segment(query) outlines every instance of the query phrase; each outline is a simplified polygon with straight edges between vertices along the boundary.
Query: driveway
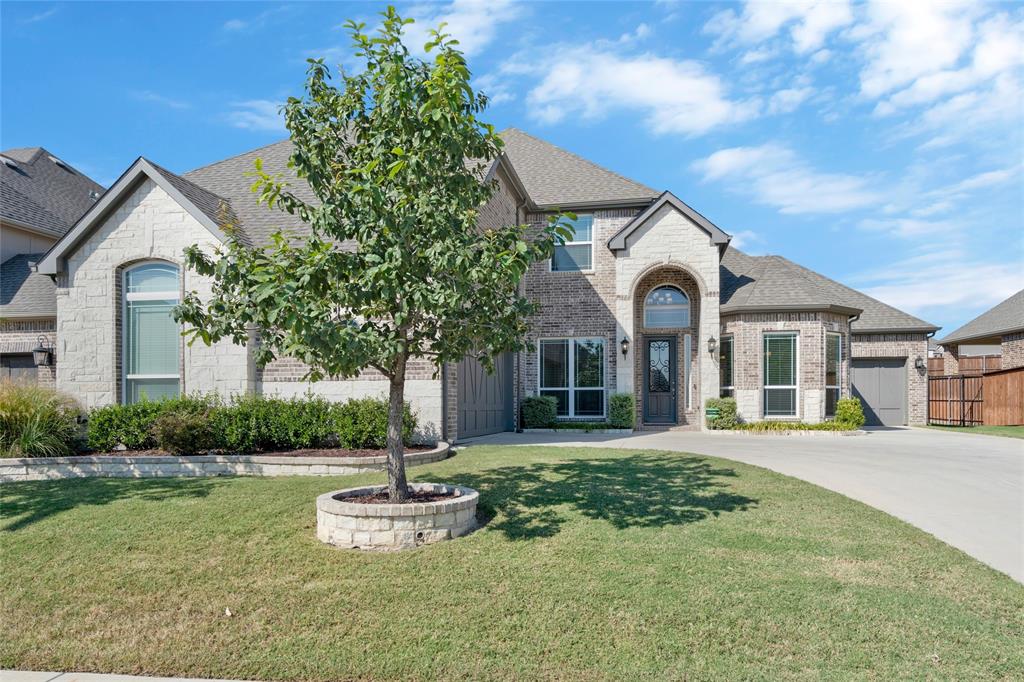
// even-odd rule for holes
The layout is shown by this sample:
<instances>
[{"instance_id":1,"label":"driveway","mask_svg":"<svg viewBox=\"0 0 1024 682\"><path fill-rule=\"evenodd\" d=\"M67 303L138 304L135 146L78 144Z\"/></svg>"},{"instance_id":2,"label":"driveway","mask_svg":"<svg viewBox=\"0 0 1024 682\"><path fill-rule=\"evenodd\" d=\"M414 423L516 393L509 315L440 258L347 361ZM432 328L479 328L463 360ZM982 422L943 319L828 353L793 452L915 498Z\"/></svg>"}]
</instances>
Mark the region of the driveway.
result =
<instances>
[{"instance_id":1,"label":"driveway","mask_svg":"<svg viewBox=\"0 0 1024 682\"><path fill-rule=\"evenodd\" d=\"M925 428L873 429L862 437L814 437L755 436L664 431L630 435L572 434L497 434L469 440L467 444L549 445L657 449L698 453L745 462L799 478L863 502L910 523L1019 581L1024 583L1024 440L992 436L946 433Z\"/></svg>"}]
</instances>

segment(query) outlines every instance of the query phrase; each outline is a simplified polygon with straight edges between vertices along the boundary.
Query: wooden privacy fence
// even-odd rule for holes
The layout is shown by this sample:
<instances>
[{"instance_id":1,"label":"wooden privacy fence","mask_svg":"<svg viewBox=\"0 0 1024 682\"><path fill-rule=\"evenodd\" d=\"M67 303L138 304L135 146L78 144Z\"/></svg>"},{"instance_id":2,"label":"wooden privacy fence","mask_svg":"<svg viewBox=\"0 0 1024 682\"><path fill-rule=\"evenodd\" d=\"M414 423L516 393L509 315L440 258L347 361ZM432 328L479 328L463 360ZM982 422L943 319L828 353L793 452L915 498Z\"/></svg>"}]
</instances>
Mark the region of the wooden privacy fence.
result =
<instances>
[{"instance_id":1,"label":"wooden privacy fence","mask_svg":"<svg viewBox=\"0 0 1024 682\"><path fill-rule=\"evenodd\" d=\"M961 375L929 377L928 423L959 426L982 425L1024 425L1024 367L990 372L982 376L969 376Z\"/></svg>"},{"instance_id":2,"label":"wooden privacy fence","mask_svg":"<svg viewBox=\"0 0 1024 682\"><path fill-rule=\"evenodd\" d=\"M983 374L1001 369L1001 355L984 355L982 356L963 356L958 359L959 374L970 375L978 375ZM943 357L928 357L928 370L930 376L943 376L945 372Z\"/></svg>"},{"instance_id":3,"label":"wooden privacy fence","mask_svg":"<svg viewBox=\"0 0 1024 682\"><path fill-rule=\"evenodd\" d=\"M1024 425L1024 366L990 373L983 376L984 408L984 425Z\"/></svg>"},{"instance_id":4,"label":"wooden privacy fence","mask_svg":"<svg viewBox=\"0 0 1024 682\"><path fill-rule=\"evenodd\" d=\"M954 376L928 377L928 423L963 426L983 424L983 376L952 375Z\"/></svg>"}]
</instances>

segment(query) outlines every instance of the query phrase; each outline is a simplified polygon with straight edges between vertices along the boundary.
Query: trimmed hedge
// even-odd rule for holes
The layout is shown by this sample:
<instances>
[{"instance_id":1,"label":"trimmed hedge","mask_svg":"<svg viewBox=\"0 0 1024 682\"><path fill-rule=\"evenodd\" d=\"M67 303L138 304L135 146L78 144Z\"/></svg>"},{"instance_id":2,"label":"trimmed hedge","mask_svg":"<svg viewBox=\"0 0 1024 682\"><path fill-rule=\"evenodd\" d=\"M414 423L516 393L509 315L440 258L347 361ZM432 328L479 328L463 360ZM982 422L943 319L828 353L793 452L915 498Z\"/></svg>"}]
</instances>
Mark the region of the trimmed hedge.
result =
<instances>
[{"instance_id":1,"label":"trimmed hedge","mask_svg":"<svg viewBox=\"0 0 1024 682\"><path fill-rule=\"evenodd\" d=\"M845 431L856 430L857 427L836 421L825 421L817 423L812 423L768 420L752 422L738 423L734 429L758 432L777 431Z\"/></svg>"},{"instance_id":2,"label":"trimmed hedge","mask_svg":"<svg viewBox=\"0 0 1024 682\"><path fill-rule=\"evenodd\" d=\"M90 417L88 427L88 444L94 450L112 450L121 445L131 450L159 447L170 452L188 454L213 450L242 453L264 451L330 447L357 449L380 449L386 447L388 401L369 398L337 403L318 397L284 399L249 395L234 397L226 403L215 396L193 396L154 402L145 401L131 405L114 405L95 410ZM410 445L418 420L406 402L403 426L403 443Z\"/></svg>"},{"instance_id":3,"label":"trimmed hedge","mask_svg":"<svg viewBox=\"0 0 1024 682\"><path fill-rule=\"evenodd\" d=\"M835 421L839 423L845 424L854 429L859 428L864 425L866 421L861 402L858 398L851 397L849 398L843 398L837 401L835 417Z\"/></svg>"},{"instance_id":4,"label":"trimmed hedge","mask_svg":"<svg viewBox=\"0 0 1024 682\"><path fill-rule=\"evenodd\" d=\"M737 406L735 398L729 397L724 398L710 398L706 400L706 408L716 408L720 411L718 417L707 419L708 428L714 430L727 430L737 428L738 423L737 412Z\"/></svg>"},{"instance_id":5,"label":"trimmed hedge","mask_svg":"<svg viewBox=\"0 0 1024 682\"><path fill-rule=\"evenodd\" d=\"M610 396L609 401L609 427L619 429L630 429L634 428L635 420L635 411L634 396L629 393L617 393Z\"/></svg>"},{"instance_id":6,"label":"trimmed hedge","mask_svg":"<svg viewBox=\"0 0 1024 682\"><path fill-rule=\"evenodd\" d=\"M557 399L551 396L530 396L522 400L522 408L523 421L525 428L552 428L557 418Z\"/></svg>"}]
</instances>

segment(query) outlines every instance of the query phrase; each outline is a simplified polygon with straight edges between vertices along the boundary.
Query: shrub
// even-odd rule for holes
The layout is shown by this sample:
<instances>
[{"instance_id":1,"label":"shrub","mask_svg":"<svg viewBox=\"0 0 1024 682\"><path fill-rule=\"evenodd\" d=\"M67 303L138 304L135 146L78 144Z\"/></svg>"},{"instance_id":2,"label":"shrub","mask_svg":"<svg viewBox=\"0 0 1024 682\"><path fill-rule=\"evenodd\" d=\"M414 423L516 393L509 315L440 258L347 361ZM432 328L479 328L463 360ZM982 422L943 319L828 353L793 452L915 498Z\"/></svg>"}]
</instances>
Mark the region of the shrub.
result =
<instances>
[{"instance_id":1,"label":"shrub","mask_svg":"<svg viewBox=\"0 0 1024 682\"><path fill-rule=\"evenodd\" d=\"M848 429L857 429L863 426L866 420L863 411L861 401L857 398L851 397L838 400L836 405L835 422L845 425Z\"/></svg>"},{"instance_id":2,"label":"shrub","mask_svg":"<svg viewBox=\"0 0 1024 682\"><path fill-rule=\"evenodd\" d=\"M612 428L623 429L631 429L634 427L635 417L634 396L629 393L618 393L610 396L609 401L609 424Z\"/></svg>"},{"instance_id":3,"label":"shrub","mask_svg":"<svg viewBox=\"0 0 1024 682\"><path fill-rule=\"evenodd\" d=\"M551 396L531 396L525 398L522 402L523 421L526 428L548 428L553 426L557 418L557 399Z\"/></svg>"},{"instance_id":4,"label":"shrub","mask_svg":"<svg viewBox=\"0 0 1024 682\"><path fill-rule=\"evenodd\" d=\"M386 448L386 443L388 404L387 400L367 398L351 400L334 405L333 423L339 446L352 449L365 448ZM402 441L407 445L411 443L416 425L416 416L412 413L410 405L406 402L404 409Z\"/></svg>"},{"instance_id":5,"label":"shrub","mask_svg":"<svg viewBox=\"0 0 1024 682\"><path fill-rule=\"evenodd\" d=\"M143 400L137 403L112 405L93 410L89 415L87 433L88 448L103 451L113 450L120 445L131 450L147 449L156 447L156 442L153 432L153 425L162 414L173 411L190 412L206 411L219 403L219 399L214 395L206 396L195 395L157 401Z\"/></svg>"},{"instance_id":6,"label":"shrub","mask_svg":"<svg viewBox=\"0 0 1024 682\"><path fill-rule=\"evenodd\" d=\"M735 429L759 432L774 431L841 431L852 430L856 427L836 421L827 421L815 423L767 420L761 421L737 424Z\"/></svg>"},{"instance_id":7,"label":"shrub","mask_svg":"<svg viewBox=\"0 0 1024 682\"><path fill-rule=\"evenodd\" d=\"M709 398L706 402L706 408L717 408L719 412L717 417L707 419L708 428L715 430L721 430L736 429L739 422L737 416L737 406L735 398L729 397L725 398Z\"/></svg>"},{"instance_id":8,"label":"shrub","mask_svg":"<svg viewBox=\"0 0 1024 682\"><path fill-rule=\"evenodd\" d=\"M80 431L77 421L80 409L74 400L49 388L5 380L0 383L0 457L47 457L71 454Z\"/></svg>"},{"instance_id":9,"label":"shrub","mask_svg":"<svg viewBox=\"0 0 1024 682\"><path fill-rule=\"evenodd\" d=\"M152 435L158 447L171 453L179 455L190 455L204 452L216 448L217 442L209 410L198 411L187 409L165 411L157 417L152 427Z\"/></svg>"}]
</instances>

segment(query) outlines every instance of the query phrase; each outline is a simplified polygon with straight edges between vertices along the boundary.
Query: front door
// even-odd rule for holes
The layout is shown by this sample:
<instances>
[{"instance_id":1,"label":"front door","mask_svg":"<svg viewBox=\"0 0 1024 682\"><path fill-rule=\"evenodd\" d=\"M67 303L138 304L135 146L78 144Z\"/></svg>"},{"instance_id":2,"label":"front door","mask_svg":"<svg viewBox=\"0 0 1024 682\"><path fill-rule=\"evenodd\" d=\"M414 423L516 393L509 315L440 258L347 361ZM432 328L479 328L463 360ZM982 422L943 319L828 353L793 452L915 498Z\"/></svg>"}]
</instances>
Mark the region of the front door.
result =
<instances>
[{"instance_id":1,"label":"front door","mask_svg":"<svg viewBox=\"0 0 1024 682\"><path fill-rule=\"evenodd\" d=\"M676 424L676 343L674 337L654 337L645 339L644 406L644 422L651 424Z\"/></svg>"}]
</instances>

